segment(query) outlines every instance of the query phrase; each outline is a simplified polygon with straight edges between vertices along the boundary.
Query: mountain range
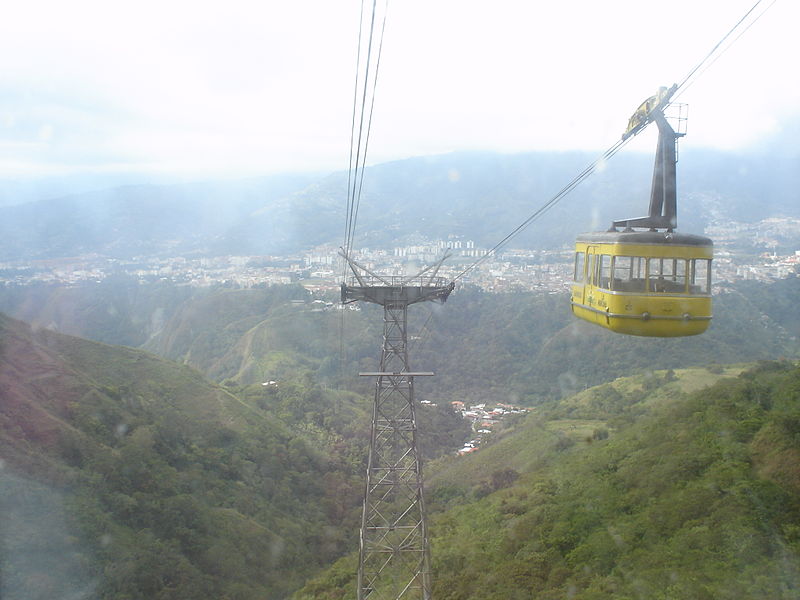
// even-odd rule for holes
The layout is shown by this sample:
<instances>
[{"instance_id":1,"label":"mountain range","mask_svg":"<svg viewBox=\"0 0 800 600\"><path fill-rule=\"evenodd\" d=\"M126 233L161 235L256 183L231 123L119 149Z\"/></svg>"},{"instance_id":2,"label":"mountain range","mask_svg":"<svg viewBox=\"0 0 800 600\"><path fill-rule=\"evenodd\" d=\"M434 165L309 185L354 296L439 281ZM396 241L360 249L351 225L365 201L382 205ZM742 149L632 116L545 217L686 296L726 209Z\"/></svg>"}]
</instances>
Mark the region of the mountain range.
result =
<instances>
[{"instance_id":1,"label":"mountain range","mask_svg":"<svg viewBox=\"0 0 800 600\"><path fill-rule=\"evenodd\" d=\"M253 598L337 599L352 597L373 383L355 374L375 369L380 348L381 310L338 311L293 285L251 289L197 288L114 275L96 284L63 285L0 286L0 379L0 598L14 600L55 598ZM424 456L436 597L443 600L676 598L796 598L800 585L799 371L800 329L796 311L800 277L790 277L768 285L746 280L729 286L714 298L714 319L706 335L658 341L620 336L572 319L566 294L494 293L459 286L444 305L409 310L412 365L437 374L419 385L419 434ZM32 260L95 253L109 256L291 253L340 239L346 174L296 175L209 184L133 185L0 207L0 260ZM475 154L414 159L370 167L366 176L355 245L381 245L452 234L489 245L518 224L592 159L585 154ZM769 216L798 216L796 152L775 158L686 151L681 157L682 223L698 231L711 219L759 219ZM562 246L580 230L596 228L647 203L651 158L621 155L517 240L532 247ZM478 451L461 458L453 451L473 434L468 423L448 407L452 401L521 403L532 410L500 427Z\"/></svg>"},{"instance_id":2,"label":"mountain range","mask_svg":"<svg viewBox=\"0 0 800 600\"><path fill-rule=\"evenodd\" d=\"M353 556L368 436L370 384L354 373L375 368L379 346L380 313L370 307L355 313L318 309L299 285L247 290L186 288L169 284L105 281L88 287L28 286L1 290L0 306L16 314L24 313L32 325L0 315L0 534L0 592L3 598L50 598L62 592L100 598L142 597L345 598L352 594ZM529 294L496 295L465 287L429 315L413 313L412 364L438 372L418 393L438 405L420 411L420 443L427 458L437 594L444 598L513 598L537 589L555 599L575 589L610 599L669 585L689 598L706 589L714 597L782 597L775 590L797 590L796 517L796 372L788 362L764 367L747 378L703 391L709 383L744 370L723 363L797 356L799 331L793 309L800 278L790 278L769 286L746 283L717 298L715 322L705 335L685 340L634 340L570 320L565 297ZM472 434L466 422L447 408L453 399L535 405L528 421L514 423L466 461L446 457ZM716 555L732 556L736 539L757 540L718 566ZM723 540L704 534L725 521ZM54 328L103 339L105 343L65 335ZM668 519L653 524L659 511L671 506ZM142 346L165 357L108 342ZM663 533L663 544L641 537ZM671 569L679 579L664 583ZM689 373L680 367L706 365ZM607 463L617 466L600 478Z\"/></svg>"},{"instance_id":3,"label":"mountain range","mask_svg":"<svg viewBox=\"0 0 800 600\"><path fill-rule=\"evenodd\" d=\"M268 255L296 253L323 244L340 244L343 237L348 178L344 172L327 175L284 175L245 180L158 185L130 185L0 207L0 260L26 260L96 254L112 257L199 255ZM355 247L376 246L388 247L421 237L438 240L453 235L473 240L480 246L491 247L552 197L596 157L585 153L539 153L520 154L460 153L395 161L366 168L357 218ZM778 216L799 216L797 155L732 154L690 149L682 153L679 165L679 223L682 230L700 232L712 218L751 221ZM643 153L617 155L513 242L519 247L554 248L569 244L582 230L605 229L612 220L646 213L653 159Z\"/></svg>"}]
</instances>

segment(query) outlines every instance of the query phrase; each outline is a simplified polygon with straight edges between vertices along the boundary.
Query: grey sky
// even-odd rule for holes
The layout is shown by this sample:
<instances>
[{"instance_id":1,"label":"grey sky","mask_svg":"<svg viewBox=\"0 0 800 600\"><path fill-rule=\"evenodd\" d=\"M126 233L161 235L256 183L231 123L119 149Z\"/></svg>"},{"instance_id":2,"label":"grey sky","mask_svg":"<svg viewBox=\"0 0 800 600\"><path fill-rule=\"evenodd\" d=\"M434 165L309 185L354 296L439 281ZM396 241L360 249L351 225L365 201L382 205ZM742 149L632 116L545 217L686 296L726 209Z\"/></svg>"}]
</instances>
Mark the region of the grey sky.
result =
<instances>
[{"instance_id":1,"label":"grey sky","mask_svg":"<svg viewBox=\"0 0 800 600\"><path fill-rule=\"evenodd\" d=\"M30 0L6 6L0 26L0 178L21 178L51 174L122 171L236 176L290 170L346 169L359 2L351 0L293 2L228 0L224 2L141 0L135 2ZM632 1L397 0L390 2L369 162L466 149L507 151L584 149L602 151L617 140L634 108L658 87L681 80L756 0L674 0L666 4ZM779 130L800 111L800 86L791 64L800 53L795 27L800 20L800 2L780 0L679 98L690 105L689 142L696 147L744 148Z\"/></svg>"}]
</instances>

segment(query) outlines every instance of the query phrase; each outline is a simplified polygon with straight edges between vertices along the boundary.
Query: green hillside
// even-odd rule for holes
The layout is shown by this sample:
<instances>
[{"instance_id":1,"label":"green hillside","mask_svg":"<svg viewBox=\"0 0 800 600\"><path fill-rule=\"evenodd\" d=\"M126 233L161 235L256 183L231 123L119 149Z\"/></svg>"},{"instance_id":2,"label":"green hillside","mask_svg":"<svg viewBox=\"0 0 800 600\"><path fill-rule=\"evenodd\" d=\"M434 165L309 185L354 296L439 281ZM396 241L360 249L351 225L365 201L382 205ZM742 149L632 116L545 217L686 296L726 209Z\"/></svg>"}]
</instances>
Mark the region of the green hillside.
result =
<instances>
[{"instance_id":1,"label":"green hillside","mask_svg":"<svg viewBox=\"0 0 800 600\"><path fill-rule=\"evenodd\" d=\"M714 296L714 317L708 331L700 336L664 339L619 335L576 319L570 314L568 296L525 293L509 294L491 294L473 290L460 290L452 295L446 305L435 311L428 326L430 339L417 350L415 360L432 367L437 373L435 384L443 393L478 403L483 398L502 401L510 395L513 401L531 405L549 399L568 396L585 388L624 376L654 370L800 356L800 340L795 329L796 318L788 310L789 299L800 297L800 278L790 278L771 284L732 286L731 290Z\"/></svg>"},{"instance_id":2,"label":"green hillside","mask_svg":"<svg viewBox=\"0 0 800 600\"><path fill-rule=\"evenodd\" d=\"M621 336L577 320L570 314L567 296L528 293L490 294L471 287L457 290L443 307L412 307L409 311L409 334L412 340L412 364L438 374L421 385L420 392L440 400L462 400L477 403L487 399L532 405L551 398L564 397L582 389L628 374L652 370L799 356L800 343L789 308L779 301L800 295L800 277L766 285L754 286L747 284L715 297L714 319L707 334L688 338L658 339ZM356 372L372 369L380 351L381 313L375 306L345 316L343 329L340 311L316 311L311 303L291 305L288 293L274 288L263 290L214 290L205 296L185 302L145 347L168 358L189 363L219 382L229 378L242 385L278 378L297 369L309 370L318 382L369 393L369 386L355 376Z\"/></svg>"},{"instance_id":3,"label":"green hillside","mask_svg":"<svg viewBox=\"0 0 800 600\"><path fill-rule=\"evenodd\" d=\"M245 365L236 365L231 372L230 360L226 358L230 353L235 353L238 344L244 343L244 348L240 352L240 361L247 362L254 356L261 358L261 354L250 351L251 344L246 341L250 331L276 311L289 309L293 300L303 302L308 299L308 294L301 286L274 286L269 288L246 290L217 289L207 293L195 295L175 310L160 332L144 344L145 348L167 358L192 365L218 381L237 374ZM244 383L254 383L264 381L260 373ZM293 343L293 339L288 337L286 344ZM294 343L303 343L299 340Z\"/></svg>"},{"instance_id":4,"label":"green hillside","mask_svg":"<svg viewBox=\"0 0 800 600\"><path fill-rule=\"evenodd\" d=\"M282 389L235 394L209 382L194 370L134 349L109 346L26 326L0 314L0 593L4 599L70 597L121 598L281 598L353 545L365 448L352 429L362 429L367 420L361 400L351 395L332 395L301 380ZM308 422L305 407L312 405L324 427ZM281 413L280 406L300 407L297 418Z\"/></svg>"},{"instance_id":5,"label":"green hillside","mask_svg":"<svg viewBox=\"0 0 800 600\"><path fill-rule=\"evenodd\" d=\"M409 311L409 332L412 342L412 365L438 374L420 385L420 393L435 400L502 401L532 405L548 399L562 397L621 376L653 370L800 356L800 337L792 299L800 296L800 278L794 277L767 284L744 281L715 296L713 323L704 335L686 338L658 339L621 336L577 320L570 314L568 296L530 293L489 294L468 286L455 291L444 306L412 306ZM361 312L323 310L301 286L276 286L258 289L196 289L164 283L143 284L121 280L71 288L36 286L0 288L0 306L16 318L108 343L138 346L169 359L188 364L215 381L249 385L280 379L301 371L311 373L316 384L371 394L370 384L355 374L375 368L380 352L381 314L377 307L365 306Z\"/></svg>"},{"instance_id":6,"label":"green hillside","mask_svg":"<svg viewBox=\"0 0 800 600\"><path fill-rule=\"evenodd\" d=\"M324 310L300 287L195 290L168 285L111 285L0 290L0 301L36 322L34 327L0 316L0 540L0 598L51 598L60 585L101 598L286 597L306 584L298 598L349 598L355 569L351 552L356 547L372 384L355 373L374 369L380 349L380 310L370 306L359 312ZM796 537L788 523L796 519L793 465L799 453L791 431L797 372L771 366L703 392L710 381L738 375L742 368L719 365L799 355L791 298L798 296L800 278L764 285L741 284L715 298L715 318L707 335L687 339L655 340L618 336L573 320L563 297L531 294L487 294L472 288L460 288L444 306L411 309L412 365L438 374L419 385L418 396L439 402L419 412L434 541L437 598L529 597L535 588L543 598L592 598L589 592L617 597L789 597L771 567L780 556L794 581ZM522 403L536 407L528 421L511 423L494 443L463 459L451 455L470 433L466 422L444 408L450 399ZM54 333L52 326L147 348L184 366L135 349L116 347ZM656 534L650 533L656 512L684 502ZM739 528L713 539L694 526L715 532L727 518ZM684 580L683 550L703 563ZM705 489L720 489L719 512L697 513L698 506L716 510ZM738 556L730 545L736 535L749 543ZM745 583L724 589L719 582L736 575ZM753 574L760 571L770 574L763 586ZM752 558L752 570L744 569L742 556ZM678 579L662 582L669 567ZM681 489L659 487L657 477Z\"/></svg>"},{"instance_id":7,"label":"green hillside","mask_svg":"<svg viewBox=\"0 0 800 600\"><path fill-rule=\"evenodd\" d=\"M122 276L113 276L99 282L72 286L40 283L17 286L0 286L0 312L29 323L64 333L110 344L139 347L159 332L178 308L188 301L198 301L207 291L166 282L154 282L142 284L134 278Z\"/></svg>"},{"instance_id":8,"label":"green hillside","mask_svg":"<svg viewBox=\"0 0 800 600\"><path fill-rule=\"evenodd\" d=\"M442 600L539 598L544 599L728 599L755 598L788 599L800 596L800 402L800 368L789 363L765 363L734 378L743 368L659 372L610 382L557 403L541 406L502 439L466 457L443 459L428 469L435 598ZM353 556L341 560L292 597L298 600L351 598L355 585ZM708 388L703 383L719 380Z\"/></svg>"}]
</instances>

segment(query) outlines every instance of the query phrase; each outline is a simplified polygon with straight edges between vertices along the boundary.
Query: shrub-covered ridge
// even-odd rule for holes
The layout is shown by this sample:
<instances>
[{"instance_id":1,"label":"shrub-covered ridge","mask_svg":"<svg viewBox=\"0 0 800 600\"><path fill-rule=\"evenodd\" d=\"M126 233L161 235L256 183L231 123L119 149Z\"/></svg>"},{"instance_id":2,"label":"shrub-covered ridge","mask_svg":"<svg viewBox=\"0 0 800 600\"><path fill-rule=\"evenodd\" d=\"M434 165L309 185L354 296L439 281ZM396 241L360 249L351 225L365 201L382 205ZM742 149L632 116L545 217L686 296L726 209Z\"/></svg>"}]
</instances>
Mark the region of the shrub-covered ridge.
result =
<instances>
[{"instance_id":1,"label":"shrub-covered ridge","mask_svg":"<svg viewBox=\"0 0 800 600\"><path fill-rule=\"evenodd\" d=\"M724 378L710 387L687 393L681 390L684 377L696 388L697 372L672 372L613 382L556 405L542 407L514 432L492 446L457 461L441 462L432 477L432 505L444 510L433 515L431 525L435 599L444 600L536 598L540 600L675 599L797 598L800 593L800 469L796 460L800 446L800 369L787 363L765 363L735 378ZM353 578L344 578L345 560L297 594L295 598L345 598L352 595ZM597 418L590 434L576 426L592 416ZM519 477L501 476L510 464Z\"/></svg>"}]
</instances>

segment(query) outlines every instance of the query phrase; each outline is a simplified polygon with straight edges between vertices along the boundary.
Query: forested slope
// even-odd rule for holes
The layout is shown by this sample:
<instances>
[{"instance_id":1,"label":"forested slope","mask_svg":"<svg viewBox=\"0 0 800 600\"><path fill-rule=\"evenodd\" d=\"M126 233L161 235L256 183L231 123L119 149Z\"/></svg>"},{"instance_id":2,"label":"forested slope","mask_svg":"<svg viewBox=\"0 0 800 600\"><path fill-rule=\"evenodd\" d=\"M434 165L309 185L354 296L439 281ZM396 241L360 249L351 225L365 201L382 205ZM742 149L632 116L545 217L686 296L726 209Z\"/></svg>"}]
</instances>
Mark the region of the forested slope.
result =
<instances>
[{"instance_id":1,"label":"forested slope","mask_svg":"<svg viewBox=\"0 0 800 600\"><path fill-rule=\"evenodd\" d=\"M164 328L165 324L186 301L199 301L205 294L205 290L163 282L140 284L136 279L114 275L100 282L71 286L41 283L16 286L0 286L0 311L14 318L30 323L35 326L110 344L139 347Z\"/></svg>"},{"instance_id":2,"label":"forested slope","mask_svg":"<svg viewBox=\"0 0 800 600\"><path fill-rule=\"evenodd\" d=\"M4 600L63 597L130 598L281 598L353 544L364 451L357 432L364 428L366 415L357 398L350 396L328 396L323 390L299 380L281 390L250 390L238 397L191 369L137 350L104 345L28 326L0 315L0 592ZM283 413L281 407L293 407L299 414Z\"/></svg>"},{"instance_id":3,"label":"forested slope","mask_svg":"<svg viewBox=\"0 0 800 600\"><path fill-rule=\"evenodd\" d=\"M767 284L742 281L714 297L714 319L706 334L689 338L657 339L617 335L575 319L570 313L568 295L525 293L491 294L467 287L456 290L444 306L411 306L408 313L413 368L436 371L437 376L420 383L419 392L435 400L500 401L534 404L550 398L567 396L577 391L625 375L652 370L799 356L800 338L792 300L800 295L800 278L794 277ZM370 393L370 384L355 374L374 369L380 354L382 316L379 307L366 305L361 312L323 310L300 285L243 290L222 288L196 289L166 284L139 284L125 280L72 288L41 286L0 289L0 309L38 325L110 343L140 346L161 356L193 366L215 381L247 385L283 378L299 371L309 372L317 384Z\"/></svg>"},{"instance_id":4,"label":"forested slope","mask_svg":"<svg viewBox=\"0 0 800 600\"><path fill-rule=\"evenodd\" d=\"M221 597L286 597L309 577L357 546L358 507L366 452L371 383L354 375L360 370L374 370L380 347L380 310L323 311L300 286L245 290L112 285L70 289L45 287L4 290L3 303L37 322L33 328L2 316L0 387L0 499L6 516L1 530L15 552L0 553L3 599L30 588L49 598L60 582L100 597L120 598L146 589L149 598L197 597L200 591ZM463 287L445 305L411 310L412 365L438 372L419 386L418 394L440 404L420 411L421 444L429 460L449 453L469 434L465 422L444 408L448 399L536 404L536 417L515 434L461 462L444 461L426 472L431 475L429 502L438 515L446 509L464 512L452 518L452 548L488 548L472 556L451 549L443 532L434 544L439 594L456 593L463 572L481 571L475 589L498 585L485 579L480 563L514 582L514 572L505 572L508 561L519 569L538 560L545 572L542 593L594 590L599 578L580 579L576 549L607 531L610 518L628 549L603 573L609 589L633 594L624 573L656 559L636 545L651 514L633 486L648 490L649 499L662 492L632 474L639 464L649 473L674 454L680 465L664 472L668 479L688 467L681 462L684 444L695 461L698 478L727 456L744 457L726 471L728 479L699 479L688 490L748 482L741 496L727 490L721 497L754 498L780 523L781 541L746 550L756 566L778 553L792 566L793 531L782 526L793 509L791 464L799 457L787 433L793 415L787 402L737 401L726 409L728 391L737 399L797 375L764 372L709 393L708 416L701 396L682 395L718 377L724 363L798 355L790 299L800 280L787 279L770 286L738 285L715 299L715 319L708 334L683 340L630 339L572 320L563 298L556 295L494 294ZM562 508L588 506L592 496L607 489L584 488L577 484L603 472L601 451L632 458L624 470L636 485L612 478L602 513L575 517L596 527L568 534L576 546L558 546L548 530L532 538L547 541L547 551L502 536L514 536L515 523L545 500L554 506L531 522L573 519ZM118 348L51 332L50 326L147 347L186 364L185 367L131 348ZM735 597L717 584L728 573L731 548L723 547L718 574L703 571L693 580L707 581L710 590ZM562 403L553 402L595 383L639 372L634 385L616 381ZM677 382L647 375L698 363L709 368L691 376L679 371ZM352 555L330 571L343 583L352 577ZM331 585L330 575L308 587L324 598L341 584ZM743 442L734 426L741 420L757 428ZM754 578L737 590L785 593L777 588L759 588ZM704 431L689 429L703 419L727 419ZM463 522L491 523L491 530L462 531ZM747 516L741 536L762 536ZM703 523L712 531L722 517L705 514ZM520 576L529 587L540 575ZM539 482L549 490L544 498L535 490ZM685 497L651 500L668 505ZM712 440L712 452L694 438ZM195 367L223 384L208 382Z\"/></svg>"},{"instance_id":5,"label":"forested slope","mask_svg":"<svg viewBox=\"0 0 800 600\"><path fill-rule=\"evenodd\" d=\"M512 398L526 404L534 404L546 399L568 396L587 387L628 375L653 370L800 356L800 340L795 329L796 317L790 315L784 305L800 295L800 277L769 284L735 286L714 297L714 317L708 331L700 336L664 339L619 335L577 319L570 313L568 296L525 293L509 294L491 294L474 290L464 290L452 295L447 304L435 311L427 328L430 332L428 340L419 346L414 359L438 372L435 383L441 394L460 395L469 400Z\"/></svg>"},{"instance_id":6,"label":"forested slope","mask_svg":"<svg viewBox=\"0 0 800 600\"><path fill-rule=\"evenodd\" d=\"M506 437L469 456L444 460L428 469L432 515L431 526L435 597L442 600L564 599L696 598L713 600L750 598L793 599L800 595L800 391L800 368L789 363L764 363L736 378L722 376L737 371L671 371L615 381L538 409ZM298 600L347 599L355 592L355 564L352 556L342 560L292 597ZM710 388L702 382L724 377Z\"/></svg>"},{"instance_id":7,"label":"forested slope","mask_svg":"<svg viewBox=\"0 0 800 600\"><path fill-rule=\"evenodd\" d=\"M277 385L214 384L193 369L136 349L112 346L33 327L0 314L0 596L5 600L51 598L66 594L103 598L283 598L318 571L357 545L357 531L369 432L369 397L323 388L305 368L288 369ZM469 435L469 424L444 406L426 406L417 411L424 455L430 459L452 451ZM228 315L233 310L223 298L212 302ZM248 314L246 304L240 305L239 316Z\"/></svg>"},{"instance_id":8,"label":"forested slope","mask_svg":"<svg viewBox=\"0 0 800 600\"><path fill-rule=\"evenodd\" d=\"M547 399L567 396L584 388L636 372L797 356L800 352L800 341L785 302L800 293L800 277L770 284L736 286L714 298L714 320L705 335L686 338L658 339L618 335L575 319L569 311L568 296L527 293L490 294L475 288L462 288L453 293L445 305L413 306L409 309L410 360L415 367L433 370L438 376L420 384L420 391L436 400L507 401L532 405ZM355 372L373 369L379 357L382 315L377 307L367 306L358 313L314 310L311 304L293 306L273 300L277 290L217 290L199 301L186 301L146 347L176 360L185 360L218 381L229 378L244 385L278 377L297 368L309 370L319 382L368 392L368 387L355 376ZM244 317L234 307L246 305L252 310ZM225 301L230 310L211 309ZM223 339L225 343L211 343L212 338Z\"/></svg>"}]
</instances>

